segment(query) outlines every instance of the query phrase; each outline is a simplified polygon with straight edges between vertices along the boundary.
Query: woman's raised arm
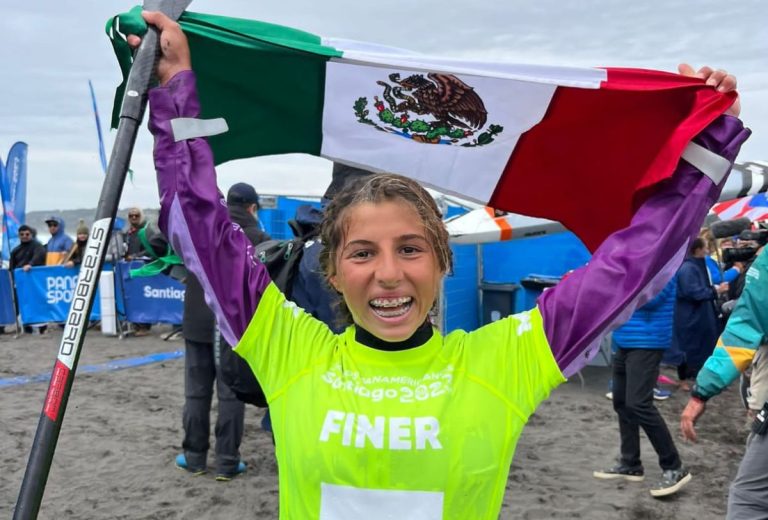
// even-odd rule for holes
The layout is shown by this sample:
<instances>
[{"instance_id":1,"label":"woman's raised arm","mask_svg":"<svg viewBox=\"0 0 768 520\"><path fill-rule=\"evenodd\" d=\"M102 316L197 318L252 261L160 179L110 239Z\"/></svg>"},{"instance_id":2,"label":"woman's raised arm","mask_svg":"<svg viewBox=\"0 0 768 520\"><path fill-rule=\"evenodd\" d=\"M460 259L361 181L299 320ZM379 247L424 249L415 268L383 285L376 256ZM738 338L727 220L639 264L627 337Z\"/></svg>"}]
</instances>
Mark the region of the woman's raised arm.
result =
<instances>
[{"instance_id":1,"label":"woman's raised arm","mask_svg":"<svg viewBox=\"0 0 768 520\"><path fill-rule=\"evenodd\" d=\"M709 209L716 201L724 183L724 178L717 184L689 163L681 160L671 179L663 183L642 205L635 214L629 226L608 237L595 252L589 264L575 272L553 289L547 290L538 301L548 341L562 373L568 377L581 369L597 352L603 337L628 319L634 311L663 289L681 264L691 239L695 237ZM741 108L737 97L731 108L694 139L695 143L731 162L735 159L742 144L751 134L736 117ZM736 79L724 71L704 67L695 72L689 65L683 64L678 68L681 74L699 77L722 93L736 90Z\"/></svg>"},{"instance_id":2,"label":"woman's raised arm","mask_svg":"<svg viewBox=\"0 0 768 520\"><path fill-rule=\"evenodd\" d=\"M178 24L159 12L142 12L143 19L159 28L162 54L157 64L157 74L161 86L150 91L150 129L155 138L154 156L161 202L160 227L189 270L195 274L204 289L207 302L216 315L223 335L229 344L236 345L247 327L270 280L266 268L252 258L252 245L242 230L230 220L224 199L218 189L212 152L202 132L193 131L200 113L195 77L192 71L188 43ZM132 47L140 43L140 37L133 35L127 38Z\"/></svg>"}]
</instances>

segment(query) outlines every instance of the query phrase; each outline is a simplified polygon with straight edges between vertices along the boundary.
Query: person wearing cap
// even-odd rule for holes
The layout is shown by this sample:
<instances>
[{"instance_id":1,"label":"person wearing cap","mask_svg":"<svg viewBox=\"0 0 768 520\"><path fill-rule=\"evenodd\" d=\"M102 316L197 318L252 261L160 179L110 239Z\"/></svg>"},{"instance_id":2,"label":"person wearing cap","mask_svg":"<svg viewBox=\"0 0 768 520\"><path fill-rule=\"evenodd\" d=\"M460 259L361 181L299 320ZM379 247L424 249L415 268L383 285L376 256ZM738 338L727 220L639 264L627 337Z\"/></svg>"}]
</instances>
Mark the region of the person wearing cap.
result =
<instances>
[{"instance_id":1,"label":"person wearing cap","mask_svg":"<svg viewBox=\"0 0 768 520\"><path fill-rule=\"evenodd\" d=\"M216 481L228 481L244 472L247 465L241 460L239 451L244 429L244 404L221 379L214 346L217 333L214 315L205 302L203 289L198 279L190 273L186 280L182 332L185 342L185 403L182 417L184 432L182 447L184 452L177 455L175 462L176 466L196 475L207 472L207 453L209 448L210 418L214 381L218 400L218 412L215 430L215 447ZM236 183L228 190L226 201L230 217L240 228L254 245L271 238L260 227L256 213L260 206L258 195L253 186L245 183Z\"/></svg>"},{"instance_id":2,"label":"person wearing cap","mask_svg":"<svg viewBox=\"0 0 768 520\"><path fill-rule=\"evenodd\" d=\"M258 221L257 212L260 208L259 196L252 185L243 182L232 185L228 191L226 200L229 213L233 221L241 226L246 235L254 245L271 238L263 231Z\"/></svg>"},{"instance_id":3,"label":"person wearing cap","mask_svg":"<svg viewBox=\"0 0 768 520\"><path fill-rule=\"evenodd\" d=\"M73 246L74 242L65 232L65 224L62 218L57 216L52 215L45 220L51 237L46 246L47 255L46 262L47 265L60 265L64 257L69 253Z\"/></svg>"},{"instance_id":4,"label":"person wearing cap","mask_svg":"<svg viewBox=\"0 0 768 520\"><path fill-rule=\"evenodd\" d=\"M75 267L80 265L84 256L89 235L89 229L86 225L83 219L80 219L76 232L76 241L65 260L64 265L68 267Z\"/></svg>"}]
</instances>

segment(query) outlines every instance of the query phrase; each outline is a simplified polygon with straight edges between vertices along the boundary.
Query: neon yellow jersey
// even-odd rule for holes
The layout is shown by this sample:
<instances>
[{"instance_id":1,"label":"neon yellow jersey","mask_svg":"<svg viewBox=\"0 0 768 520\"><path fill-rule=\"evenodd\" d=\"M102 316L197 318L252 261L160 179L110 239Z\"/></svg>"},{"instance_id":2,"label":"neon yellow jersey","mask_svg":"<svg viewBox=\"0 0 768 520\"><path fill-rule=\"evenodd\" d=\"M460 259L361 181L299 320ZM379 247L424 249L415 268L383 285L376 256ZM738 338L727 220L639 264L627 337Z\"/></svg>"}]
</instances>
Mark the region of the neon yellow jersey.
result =
<instances>
[{"instance_id":1,"label":"neon yellow jersey","mask_svg":"<svg viewBox=\"0 0 768 520\"><path fill-rule=\"evenodd\" d=\"M497 519L516 443L526 421L539 403L564 379L549 349L538 310L517 314L471 332L456 331L443 338L435 329L429 342L405 351L385 352L356 343L354 326L338 335L286 299L273 284L269 285L236 351L247 360L262 385L270 405L279 469L280 519L369 520Z\"/></svg>"}]
</instances>

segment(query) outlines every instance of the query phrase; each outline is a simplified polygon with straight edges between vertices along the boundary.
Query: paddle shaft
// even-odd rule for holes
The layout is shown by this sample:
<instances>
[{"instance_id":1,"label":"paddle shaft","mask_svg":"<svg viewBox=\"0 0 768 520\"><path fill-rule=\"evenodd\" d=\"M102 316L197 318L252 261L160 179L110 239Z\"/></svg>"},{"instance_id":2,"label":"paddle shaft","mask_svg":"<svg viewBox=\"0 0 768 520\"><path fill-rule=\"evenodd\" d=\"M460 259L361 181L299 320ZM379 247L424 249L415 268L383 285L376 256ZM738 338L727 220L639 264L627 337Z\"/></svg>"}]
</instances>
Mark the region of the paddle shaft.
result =
<instances>
[{"instance_id":1,"label":"paddle shaft","mask_svg":"<svg viewBox=\"0 0 768 520\"><path fill-rule=\"evenodd\" d=\"M153 76L159 49L158 30L150 26L134 56L134 61L127 81L116 137L79 274L55 363L13 516L14 520L36 519L39 511L85 335L96 291L96 286L102 267L139 127L143 118L147 102L147 95ZM161 11L176 20L191 0L145 0L143 9Z\"/></svg>"}]
</instances>

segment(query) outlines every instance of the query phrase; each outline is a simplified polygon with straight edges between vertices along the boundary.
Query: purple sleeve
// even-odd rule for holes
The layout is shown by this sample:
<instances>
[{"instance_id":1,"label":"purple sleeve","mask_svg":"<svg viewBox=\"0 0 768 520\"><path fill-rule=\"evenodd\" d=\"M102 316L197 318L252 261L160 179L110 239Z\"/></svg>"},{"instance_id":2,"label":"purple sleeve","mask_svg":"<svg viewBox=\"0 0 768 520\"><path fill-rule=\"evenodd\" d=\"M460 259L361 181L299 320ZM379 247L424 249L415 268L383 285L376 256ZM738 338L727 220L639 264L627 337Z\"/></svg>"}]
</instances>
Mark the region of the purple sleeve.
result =
<instances>
[{"instance_id":1,"label":"purple sleeve","mask_svg":"<svg viewBox=\"0 0 768 520\"><path fill-rule=\"evenodd\" d=\"M718 186L692 166L681 160L671 179L663 183L638 209L629 226L610 235L595 252L589 264L573 273L557 286L544 292L538 302L543 319L546 335L560 369L567 378L577 372L598 352L602 338L629 318L634 311L663 289L679 267L686 253L690 240L695 237L709 209L716 201L724 183ZM733 162L741 145L751 133L735 117L721 116L694 139L697 143Z\"/></svg>"},{"instance_id":2,"label":"purple sleeve","mask_svg":"<svg viewBox=\"0 0 768 520\"><path fill-rule=\"evenodd\" d=\"M153 89L149 96L151 114L149 127L155 138L154 157L160 194L161 208L159 223L175 251L183 260L186 267L196 275L204 290L207 303L216 315L222 333L229 344L236 345L247 327L270 280L265 268L252 258L252 245L242 229L230 220L225 203L217 187L212 151L204 138L195 138L175 142L170 121L178 117L197 118L200 112L194 72L186 71L178 74L165 86Z\"/></svg>"}]
</instances>

